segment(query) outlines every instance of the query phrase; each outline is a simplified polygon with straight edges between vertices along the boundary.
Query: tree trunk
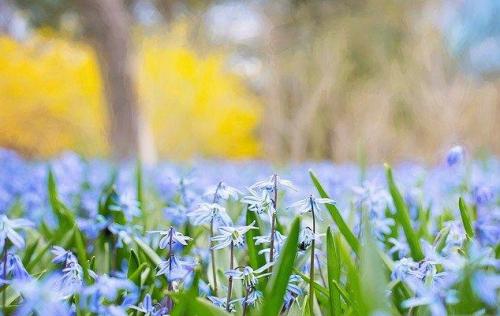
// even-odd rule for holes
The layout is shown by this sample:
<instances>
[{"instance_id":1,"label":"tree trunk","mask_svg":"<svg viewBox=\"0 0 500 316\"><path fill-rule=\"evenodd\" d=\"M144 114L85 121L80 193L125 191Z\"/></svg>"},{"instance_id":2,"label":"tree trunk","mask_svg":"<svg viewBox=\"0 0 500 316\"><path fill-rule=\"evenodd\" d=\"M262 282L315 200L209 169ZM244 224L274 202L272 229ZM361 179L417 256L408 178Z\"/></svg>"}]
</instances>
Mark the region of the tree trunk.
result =
<instances>
[{"instance_id":1,"label":"tree trunk","mask_svg":"<svg viewBox=\"0 0 500 316\"><path fill-rule=\"evenodd\" d=\"M139 114L137 95L133 67L131 60L131 53L132 49L129 28L129 17L123 2L119 0L76 0L81 21L87 36L94 46L97 55L104 86L110 126L108 132L109 143L114 159L121 160L137 156L139 149Z\"/></svg>"}]
</instances>

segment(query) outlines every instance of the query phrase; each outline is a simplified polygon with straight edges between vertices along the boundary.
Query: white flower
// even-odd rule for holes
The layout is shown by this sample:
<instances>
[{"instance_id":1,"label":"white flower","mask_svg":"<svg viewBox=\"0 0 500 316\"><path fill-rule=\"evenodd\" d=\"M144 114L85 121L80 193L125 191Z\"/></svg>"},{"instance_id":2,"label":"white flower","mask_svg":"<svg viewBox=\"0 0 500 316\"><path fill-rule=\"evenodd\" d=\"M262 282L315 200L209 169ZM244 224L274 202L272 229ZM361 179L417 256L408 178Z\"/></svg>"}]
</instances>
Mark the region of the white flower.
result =
<instances>
[{"instance_id":1,"label":"white flower","mask_svg":"<svg viewBox=\"0 0 500 316\"><path fill-rule=\"evenodd\" d=\"M286 236L283 236L279 231L275 231L274 236L274 247L275 255L278 256L281 250L283 245L286 238ZM271 236L270 234L265 236L260 236L254 237L255 243L256 245L265 244L263 243L269 244L271 241ZM270 248L265 248L261 250L260 249L259 254L266 254L270 252Z\"/></svg>"},{"instance_id":2,"label":"white flower","mask_svg":"<svg viewBox=\"0 0 500 316\"><path fill-rule=\"evenodd\" d=\"M233 187L227 185L223 182L219 182L218 186L213 186L209 188L208 189L205 193L204 196L210 197L214 197L213 198L214 203L221 199L226 200L230 198L237 199L238 199L239 195L242 195L242 192Z\"/></svg>"},{"instance_id":3,"label":"white flower","mask_svg":"<svg viewBox=\"0 0 500 316\"><path fill-rule=\"evenodd\" d=\"M232 224L232 220L227 213L224 207L216 203L201 203L198 208L188 214L189 218L190 218L193 225L199 225L209 223L213 220L221 225L228 226Z\"/></svg>"},{"instance_id":4,"label":"white flower","mask_svg":"<svg viewBox=\"0 0 500 316\"><path fill-rule=\"evenodd\" d=\"M35 226L31 221L24 219L10 219L4 215L0 215L0 248L4 249L3 248L7 239L17 248L22 248L25 246L25 242L23 238L20 234L16 232L16 229L22 229Z\"/></svg>"},{"instance_id":5,"label":"white flower","mask_svg":"<svg viewBox=\"0 0 500 316\"><path fill-rule=\"evenodd\" d=\"M171 227L168 230L164 231L151 231L148 233L159 233L161 237L159 243L159 248L161 249L165 249L171 243L173 244L172 245L176 242L180 244L186 246L188 241L192 240L192 238L187 236L185 236L181 233L176 231L175 228Z\"/></svg>"},{"instance_id":6,"label":"white flower","mask_svg":"<svg viewBox=\"0 0 500 316\"><path fill-rule=\"evenodd\" d=\"M335 201L331 199L327 198L314 198L311 194L310 196L291 205L287 208L296 208L300 214L304 214L310 212L315 211L314 213L318 218L318 219L322 221L323 219L321 215L319 204L329 204L334 205Z\"/></svg>"},{"instance_id":7,"label":"white flower","mask_svg":"<svg viewBox=\"0 0 500 316\"><path fill-rule=\"evenodd\" d=\"M310 227L307 227L301 231L299 235L299 246L298 244L299 249L304 251L305 250L309 247L311 246L313 240L318 240L320 236L321 237L325 234L315 234Z\"/></svg>"},{"instance_id":8,"label":"white flower","mask_svg":"<svg viewBox=\"0 0 500 316\"><path fill-rule=\"evenodd\" d=\"M240 271L239 269L229 270L225 272L226 276L231 277L235 279L239 279L243 280L246 288L253 288L256 286L258 278L264 277L270 275L270 273L263 273L266 271L274 264L272 263L268 263L255 270L249 266L244 267Z\"/></svg>"},{"instance_id":9,"label":"white flower","mask_svg":"<svg viewBox=\"0 0 500 316\"><path fill-rule=\"evenodd\" d=\"M275 174L276 175L273 175L267 180L258 181L249 188L253 189L257 188L261 190L265 190L271 193L274 192L274 188L275 186L279 189L290 189L294 191L298 191L292 183L291 181L283 179L279 176Z\"/></svg>"},{"instance_id":10,"label":"white flower","mask_svg":"<svg viewBox=\"0 0 500 316\"><path fill-rule=\"evenodd\" d=\"M239 247L243 246L244 242L243 238L245 233L252 229L258 229L254 226L255 222L252 222L249 226L232 227L224 226L219 228L222 234L212 237L211 240L217 242L217 244L211 248L215 250L222 249L230 245L231 241L235 247Z\"/></svg>"},{"instance_id":11,"label":"white flower","mask_svg":"<svg viewBox=\"0 0 500 316\"><path fill-rule=\"evenodd\" d=\"M274 209L272 200L268 191L264 190L259 193L252 189L248 189L250 194L242 198L241 202L248 205L248 210L261 214L266 213L271 217L275 210Z\"/></svg>"}]
</instances>

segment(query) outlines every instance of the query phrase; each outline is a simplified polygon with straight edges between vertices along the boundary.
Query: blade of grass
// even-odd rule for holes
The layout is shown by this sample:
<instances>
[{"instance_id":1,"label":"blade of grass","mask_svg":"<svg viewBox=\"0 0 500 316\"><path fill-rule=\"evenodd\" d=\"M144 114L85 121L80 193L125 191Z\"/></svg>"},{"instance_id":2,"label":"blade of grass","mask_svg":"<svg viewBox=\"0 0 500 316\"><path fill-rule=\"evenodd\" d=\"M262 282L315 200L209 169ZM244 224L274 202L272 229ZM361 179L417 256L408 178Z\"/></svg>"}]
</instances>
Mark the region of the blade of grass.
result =
<instances>
[{"instance_id":1,"label":"blade of grass","mask_svg":"<svg viewBox=\"0 0 500 316\"><path fill-rule=\"evenodd\" d=\"M160 264L161 260L160 256L150 247L139 238L134 236L133 239L141 250L151 262L157 266Z\"/></svg>"},{"instance_id":2,"label":"blade of grass","mask_svg":"<svg viewBox=\"0 0 500 316\"><path fill-rule=\"evenodd\" d=\"M340 294L337 288L332 281L340 282L340 255L338 249L335 244L334 239L330 227L328 227L327 232L327 267L328 285L330 300L330 311L331 315L341 315L341 307Z\"/></svg>"},{"instance_id":3,"label":"blade of grass","mask_svg":"<svg viewBox=\"0 0 500 316\"><path fill-rule=\"evenodd\" d=\"M290 276L292 273L297 251L298 240L300 227L300 218L297 217L293 222L290 231L278 258L269 281L265 290L264 301L260 315L271 316L279 315L282 308L284 295L285 295Z\"/></svg>"},{"instance_id":4,"label":"blade of grass","mask_svg":"<svg viewBox=\"0 0 500 316\"><path fill-rule=\"evenodd\" d=\"M412 257L415 261L419 261L423 259L424 255L422 249L414 230L411 224L409 213L406 205L403 198L394 181L391 167L387 164L385 164L386 174L387 181L390 193L392 197L396 210L396 220L402 227L409 245Z\"/></svg>"},{"instance_id":5,"label":"blade of grass","mask_svg":"<svg viewBox=\"0 0 500 316\"><path fill-rule=\"evenodd\" d=\"M353 250L358 254L360 246L358 240L344 220L340 212L335 205L329 204L325 204L325 205L337 227L348 243ZM309 170L310 177L319 194L323 198L329 198L329 196L325 190L312 170Z\"/></svg>"},{"instance_id":6,"label":"blade of grass","mask_svg":"<svg viewBox=\"0 0 500 316\"><path fill-rule=\"evenodd\" d=\"M260 245L256 245L254 238L259 233L253 230L249 230L245 236L246 240L248 257L249 257L249 264L254 270L261 266L265 265L265 260L263 256L258 254L262 248ZM254 221L258 223L256 220L256 213L251 211L247 209L246 214L246 225L250 225Z\"/></svg>"},{"instance_id":7,"label":"blade of grass","mask_svg":"<svg viewBox=\"0 0 500 316\"><path fill-rule=\"evenodd\" d=\"M474 236L474 229L471 221L469 208L468 207L462 197L460 197L459 200L459 205L460 213L462 221L466 234L469 239L472 239Z\"/></svg>"}]
</instances>

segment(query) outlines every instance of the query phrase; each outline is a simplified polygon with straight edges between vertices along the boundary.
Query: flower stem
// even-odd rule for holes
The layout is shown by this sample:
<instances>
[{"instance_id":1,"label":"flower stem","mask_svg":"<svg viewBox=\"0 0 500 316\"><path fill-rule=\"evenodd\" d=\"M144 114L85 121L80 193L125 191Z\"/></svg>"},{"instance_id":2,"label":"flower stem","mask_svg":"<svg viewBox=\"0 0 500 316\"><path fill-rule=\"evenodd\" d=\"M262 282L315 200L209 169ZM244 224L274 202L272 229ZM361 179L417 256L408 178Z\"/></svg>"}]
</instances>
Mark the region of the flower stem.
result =
<instances>
[{"instance_id":1,"label":"flower stem","mask_svg":"<svg viewBox=\"0 0 500 316\"><path fill-rule=\"evenodd\" d=\"M230 312L230 303L232 291L233 276L229 276L228 279L228 288L226 306L226 311ZM230 270L233 270L234 266L233 264L234 248L234 243L235 242L231 241L230 248Z\"/></svg>"},{"instance_id":2,"label":"flower stem","mask_svg":"<svg viewBox=\"0 0 500 316\"><path fill-rule=\"evenodd\" d=\"M212 266L213 281L214 283L213 284L214 296L217 296L218 287L217 284L216 270L215 253L214 249L212 249L212 245L210 245L210 250ZM213 219L212 217L210 224L210 244L212 243L212 239L214 234L213 223Z\"/></svg>"},{"instance_id":3,"label":"flower stem","mask_svg":"<svg viewBox=\"0 0 500 316\"><path fill-rule=\"evenodd\" d=\"M273 211L271 223L271 232L270 249L270 253L269 262L273 262L274 260L274 242L276 226L276 214L278 189L277 186L277 174L273 174L274 190L274 198L272 199ZM272 272L272 266L269 267L269 272Z\"/></svg>"},{"instance_id":4,"label":"flower stem","mask_svg":"<svg viewBox=\"0 0 500 316\"><path fill-rule=\"evenodd\" d=\"M218 289L216 271L217 271L216 266L215 256L215 252L212 248L212 241L211 241L214 235L214 218L212 215L212 218L210 222L210 250L212 267L213 281L213 285L214 295L217 296ZM218 197L218 192L222 185L222 181L220 181L215 191L213 198L213 203L217 203Z\"/></svg>"},{"instance_id":5,"label":"flower stem","mask_svg":"<svg viewBox=\"0 0 500 316\"><path fill-rule=\"evenodd\" d=\"M167 280L168 286L168 290L170 293L173 289L171 280L172 268L172 258L173 254L172 250L173 238L173 227L170 227L169 246L169 250L168 254L169 260L169 274ZM173 302L172 298L168 295L167 302L167 308L169 312L170 314L173 308Z\"/></svg>"},{"instance_id":6,"label":"flower stem","mask_svg":"<svg viewBox=\"0 0 500 316\"><path fill-rule=\"evenodd\" d=\"M313 287L314 281L314 273L315 245L315 236L316 228L315 219L314 206L313 199L311 196L310 200L312 216L312 223L313 237L311 247L311 255L309 283L309 301L310 315L314 315L313 309L314 295L314 291Z\"/></svg>"},{"instance_id":7,"label":"flower stem","mask_svg":"<svg viewBox=\"0 0 500 316\"><path fill-rule=\"evenodd\" d=\"M251 289L250 290L247 286L246 288L246 292L245 297L243 303L243 311L242 316L246 316L247 308L247 300L250 293Z\"/></svg>"}]
</instances>

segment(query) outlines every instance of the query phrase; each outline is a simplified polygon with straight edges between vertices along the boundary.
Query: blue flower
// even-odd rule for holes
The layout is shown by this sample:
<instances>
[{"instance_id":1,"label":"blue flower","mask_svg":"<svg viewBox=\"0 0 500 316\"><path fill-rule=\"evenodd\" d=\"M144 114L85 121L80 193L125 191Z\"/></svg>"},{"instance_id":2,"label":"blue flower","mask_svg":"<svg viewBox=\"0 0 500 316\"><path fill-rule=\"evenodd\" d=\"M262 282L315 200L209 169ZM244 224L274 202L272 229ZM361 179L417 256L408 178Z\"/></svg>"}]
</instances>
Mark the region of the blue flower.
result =
<instances>
[{"instance_id":1,"label":"blue flower","mask_svg":"<svg viewBox=\"0 0 500 316\"><path fill-rule=\"evenodd\" d=\"M188 241L192 240L192 238L184 235L176 230L175 228L171 226L170 228L165 231L149 231L149 233L160 234L159 248L164 249L168 247L169 245L172 246L176 243L186 246Z\"/></svg>"},{"instance_id":2,"label":"blue flower","mask_svg":"<svg viewBox=\"0 0 500 316\"><path fill-rule=\"evenodd\" d=\"M232 220L227 213L224 207L216 203L201 203L198 208L188 214L190 218L193 225L209 224L212 220L213 222L223 226L228 226L232 224Z\"/></svg>"},{"instance_id":3,"label":"blue flower","mask_svg":"<svg viewBox=\"0 0 500 316\"><path fill-rule=\"evenodd\" d=\"M311 195L311 196L296 202L289 206L288 208L297 208L297 211L301 214L312 213L314 209L314 215L318 217L322 222L323 218L321 214L322 210L319 205L322 204L327 204L334 205L335 201L329 198L316 198Z\"/></svg>"},{"instance_id":4,"label":"blue flower","mask_svg":"<svg viewBox=\"0 0 500 316\"><path fill-rule=\"evenodd\" d=\"M63 293L59 292L57 286L58 278L54 276L49 276L42 280L33 279L25 280L15 280L12 285L22 296L22 301L20 302L20 306L16 311L16 315L28 315L33 312L39 315L66 316L74 315L69 306L65 301Z\"/></svg>"},{"instance_id":5,"label":"blue flower","mask_svg":"<svg viewBox=\"0 0 500 316\"><path fill-rule=\"evenodd\" d=\"M446 160L447 164L451 167L461 163L464 161L465 157L465 151L463 147L461 146L453 146L448 152L446 156Z\"/></svg>"},{"instance_id":6,"label":"blue flower","mask_svg":"<svg viewBox=\"0 0 500 316\"><path fill-rule=\"evenodd\" d=\"M211 248L217 250L222 249L228 247L232 242L235 247L242 247L244 244L244 236L249 230L258 228L254 226L255 222L253 222L249 225L245 226L233 227L225 226L218 228L221 232L220 234L211 238L211 241L215 241L217 244Z\"/></svg>"},{"instance_id":7,"label":"blue flower","mask_svg":"<svg viewBox=\"0 0 500 316\"><path fill-rule=\"evenodd\" d=\"M82 289L81 294L81 299L80 303L91 311L93 312L102 313L106 308L105 302L113 302L118 298L118 294L125 290L127 294L123 301L128 302L134 301L137 297L137 288L130 280L111 277L105 274L101 275L98 275L91 271L89 271L90 275L95 279L94 283Z\"/></svg>"},{"instance_id":8,"label":"blue flower","mask_svg":"<svg viewBox=\"0 0 500 316\"><path fill-rule=\"evenodd\" d=\"M172 254L165 260L162 260L159 265L158 268L157 276L161 275L165 275L169 281L181 280L187 277L193 270L195 266L195 262L181 259L176 256Z\"/></svg>"},{"instance_id":9,"label":"blue flower","mask_svg":"<svg viewBox=\"0 0 500 316\"><path fill-rule=\"evenodd\" d=\"M15 231L18 229L24 229L29 227L33 227L35 225L31 221L24 219L10 219L4 215L0 215L0 248L3 249L5 245L6 240L9 240L14 246L18 248L22 248L25 246L25 242L23 238L20 234Z\"/></svg>"}]
</instances>

